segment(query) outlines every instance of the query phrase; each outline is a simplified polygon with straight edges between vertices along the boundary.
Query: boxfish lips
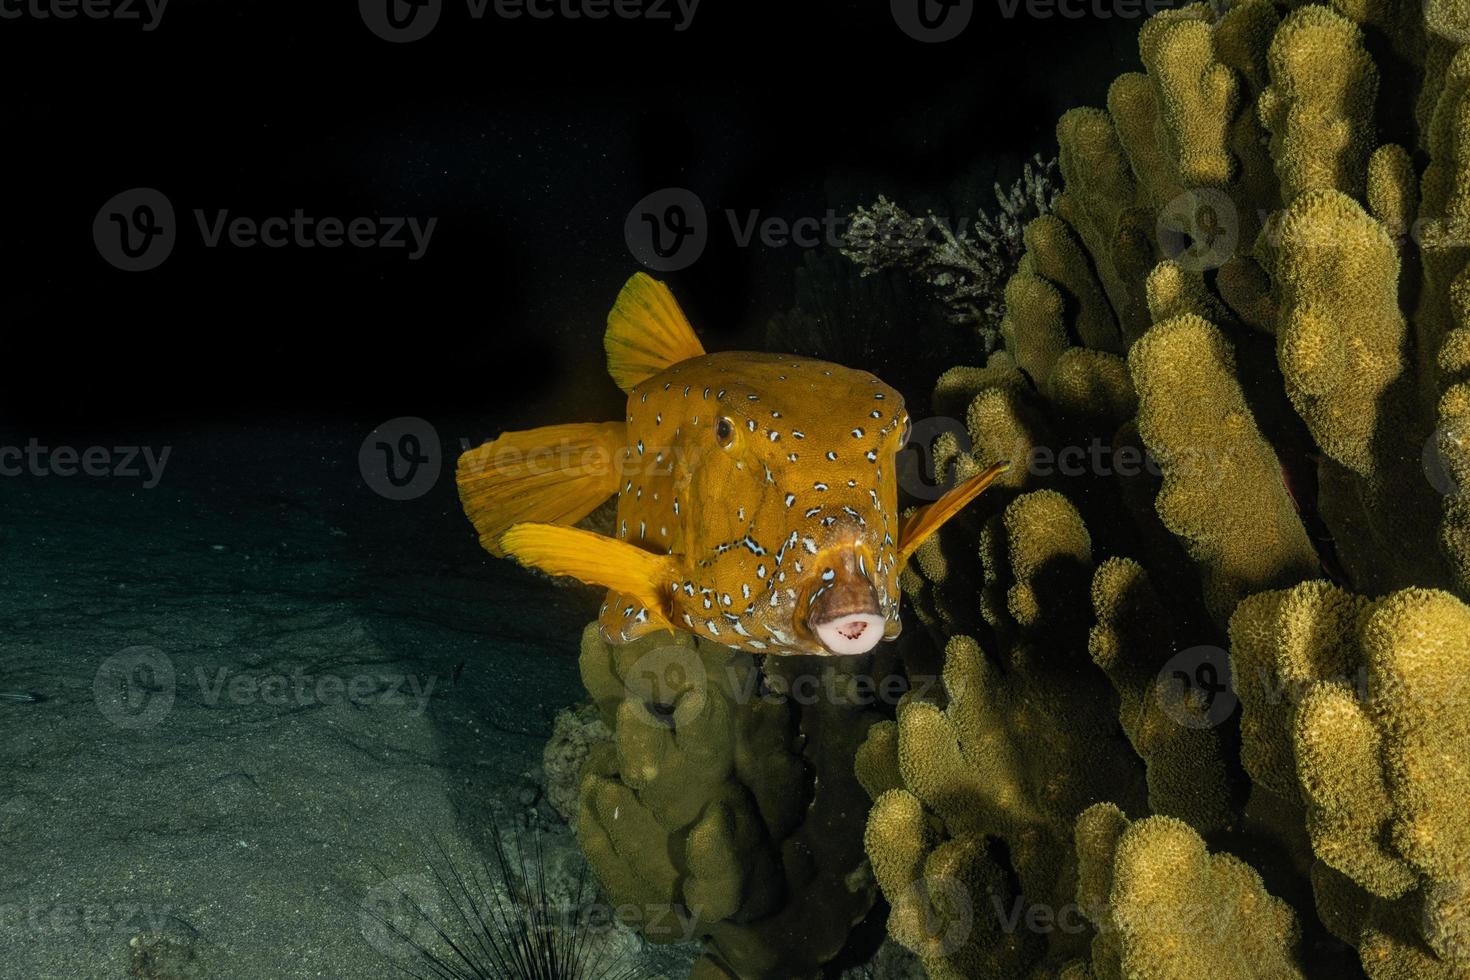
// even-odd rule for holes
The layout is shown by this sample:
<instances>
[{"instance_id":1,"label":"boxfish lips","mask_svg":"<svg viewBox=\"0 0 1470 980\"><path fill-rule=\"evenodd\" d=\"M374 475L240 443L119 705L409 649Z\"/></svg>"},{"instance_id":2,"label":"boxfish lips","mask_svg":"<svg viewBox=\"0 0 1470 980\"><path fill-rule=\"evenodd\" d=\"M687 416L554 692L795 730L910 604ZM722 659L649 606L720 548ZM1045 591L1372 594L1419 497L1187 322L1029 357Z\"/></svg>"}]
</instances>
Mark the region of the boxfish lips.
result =
<instances>
[{"instance_id":1,"label":"boxfish lips","mask_svg":"<svg viewBox=\"0 0 1470 980\"><path fill-rule=\"evenodd\" d=\"M859 571L857 562L850 554L825 566L819 565L821 570L811 589L806 620L807 629L829 653L840 655L860 655L871 651L884 638L885 618L875 590L869 579Z\"/></svg>"}]
</instances>

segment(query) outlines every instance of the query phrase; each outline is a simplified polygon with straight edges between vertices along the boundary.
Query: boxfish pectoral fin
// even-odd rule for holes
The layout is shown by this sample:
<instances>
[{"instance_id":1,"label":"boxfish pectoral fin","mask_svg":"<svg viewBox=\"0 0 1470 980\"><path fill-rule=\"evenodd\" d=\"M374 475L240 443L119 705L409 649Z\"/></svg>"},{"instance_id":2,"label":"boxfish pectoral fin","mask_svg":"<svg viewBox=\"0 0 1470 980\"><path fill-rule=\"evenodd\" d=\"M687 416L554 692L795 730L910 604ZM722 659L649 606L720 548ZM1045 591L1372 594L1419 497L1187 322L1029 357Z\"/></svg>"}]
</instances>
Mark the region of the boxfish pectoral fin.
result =
<instances>
[{"instance_id":1,"label":"boxfish pectoral fin","mask_svg":"<svg viewBox=\"0 0 1470 980\"><path fill-rule=\"evenodd\" d=\"M507 433L459 457L455 476L463 508L479 534L481 543L492 555L505 556L499 545L504 532L514 524L528 522L572 524L589 514L618 490L617 456L626 447L626 424L620 422L563 424Z\"/></svg>"},{"instance_id":2,"label":"boxfish pectoral fin","mask_svg":"<svg viewBox=\"0 0 1470 980\"><path fill-rule=\"evenodd\" d=\"M992 483L996 478L1010 468L1009 462L1001 462L957 485L938 500L922 508L903 520L900 527L898 560L901 568L917 547L940 528L946 522L957 514Z\"/></svg>"},{"instance_id":3,"label":"boxfish pectoral fin","mask_svg":"<svg viewBox=\"0 0 1470 980\"><path fill-rule=\"evenodd\" d=\"M672 293L665 284L641 272L632 276L623 287L609 315L604 341L609 373L624 392L629 393L641 382L679 362L704 355L705 351Z\"/></svg>"},{"instance_id":4,"label":"boxfish pectoral fin","mask_svg":"<svg viewBox=\"0 0 1470 980\"><path fill-rule=\"evenodd\" d=\"M627 543L589 531L560 525L530 523L516 525L505 531L500 543L503 552L521 563L553 575L569 576L589 584L599 585L634 598L648 612L647 621L654 623L654 628L674 629L668 620L668 584L676 578L677 569L673 559L665 555L656 555Z\"/></svg>"}]
</instances>

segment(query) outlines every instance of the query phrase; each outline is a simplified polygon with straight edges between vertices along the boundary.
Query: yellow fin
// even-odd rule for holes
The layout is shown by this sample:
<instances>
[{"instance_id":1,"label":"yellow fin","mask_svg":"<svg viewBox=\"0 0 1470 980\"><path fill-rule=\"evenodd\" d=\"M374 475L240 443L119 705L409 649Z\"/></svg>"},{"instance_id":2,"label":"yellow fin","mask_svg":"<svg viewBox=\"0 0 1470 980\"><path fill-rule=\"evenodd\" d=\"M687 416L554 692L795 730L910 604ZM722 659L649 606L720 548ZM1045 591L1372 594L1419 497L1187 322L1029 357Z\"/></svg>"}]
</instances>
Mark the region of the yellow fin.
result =
<instances>
[{"instance_id":1,"label":"yellow fin","mask_svg":"<svg viewBox=\"0 0 1470 980\"><path fill-rule=\"evenodd\" d=\"M548 574L570 576L589 584L601 585L626 595L648 609L650 620L657 620L661 628L672 628L667 619L667 590L675 575L674 561L668 556L656 555L630 544L586 530L549 524L530 523L514 525L500 539L503 551L525 565L541 569Z\"/></svg>"},{"instance_id":2,"label":"yellow fin","mask_svg":"<svg viewBox=\"0 0 1470 980\"><path fill-rule=\"evenodd\" d=\"M651 609L643 619L638 619L638 609L647 607L639 598L610 589L605 598L605 610L599 617L599 628L604 639L609 643L620 644L632 642L652 633L675 629L662 615Z\"/></svg>"},{"instance_id":3,"label":"yellow fin","mask_svg":"<svg viewBox=\"0 0 1470 980\"><path fill-rule=\"evenodd\" d=\"M571 524L583 518L618 490L617 455L626 447L626 427L622 422L566 424L505 433L493 441L460 455L455 476L463 508L478 532L483 548L501 557L500 536L513 524L528 522Z\"/></svg>"},{"instance_id":4,"label":"yellow fin","mask_svg":"<svg viewBox=\"0 0 1470 980\"><path fill-rule=\"evenodd\" d=\"M898 560L901 568L917 547L982 492L1000 475L1010 469L1010 462L1001 462L970 478L953 488L938 500L922 508L903 520L900 527Z\"/></svg>"},{"instance_id":5,"label":"yellow fin","mask_svg":"<svg viewBox=\"0 0 1470 980\"><path fill-rule=\"evenodd\" d=\"M623 392L631 392L636 385L678 362L703 355L705 351L668 287L642 272L633 275L623 287L609 316L604 342L609 372Z\"/></svg>"}]
</instances>

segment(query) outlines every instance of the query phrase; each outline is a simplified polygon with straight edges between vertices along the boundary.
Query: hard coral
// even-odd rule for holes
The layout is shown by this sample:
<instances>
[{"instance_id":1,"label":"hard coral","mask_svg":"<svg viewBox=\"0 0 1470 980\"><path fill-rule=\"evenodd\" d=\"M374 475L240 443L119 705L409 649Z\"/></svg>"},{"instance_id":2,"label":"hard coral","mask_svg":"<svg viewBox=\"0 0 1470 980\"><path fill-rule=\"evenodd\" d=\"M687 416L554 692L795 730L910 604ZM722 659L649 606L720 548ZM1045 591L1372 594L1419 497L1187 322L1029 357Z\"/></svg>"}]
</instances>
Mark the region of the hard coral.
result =
<instances>
[{"instance_id":1,"label":"hard coral","mask_svg":"<svg viewBox=\"0 0 1470 980\"><path fill-rule=\"evenodd\" d=\"M934 409L963 419L969 440L948 433L932 447L941 476L959 477L1006 458L1018 463L976 509L920 548L902 582L920 618L946 651L943 698L905 701L895 722L875 726L857 764L875 799L866 845L894 915L889 929L939 976L1303 976L1346 944L1372 978L1470 977L1470 849L1467 681L1470 671L1470 194L1470 10L1463 1L1336 0L1324 5L1237 0L1170 10L1148 20L1139 37L1143 69L1115 80L1104 108L1072 109L1057 124L1063 192L1022 234L1026 250L1004 290L1003 349L943 373L934 392ZM912 890L944 867L977 907L994 900L1053 907L1071 897L1098 911L1091 950L1059 930L1015 935L980 922L967 946L942 943L948 912ZM1227 912L1227 931L1199 939L1169 925L1188 908ZM1272 893L1242 860L1208 852L1203 839L1256 862ZM1078 472L1060 465L1069 452L1091 461Z\"/></svg>"}]
</instances>

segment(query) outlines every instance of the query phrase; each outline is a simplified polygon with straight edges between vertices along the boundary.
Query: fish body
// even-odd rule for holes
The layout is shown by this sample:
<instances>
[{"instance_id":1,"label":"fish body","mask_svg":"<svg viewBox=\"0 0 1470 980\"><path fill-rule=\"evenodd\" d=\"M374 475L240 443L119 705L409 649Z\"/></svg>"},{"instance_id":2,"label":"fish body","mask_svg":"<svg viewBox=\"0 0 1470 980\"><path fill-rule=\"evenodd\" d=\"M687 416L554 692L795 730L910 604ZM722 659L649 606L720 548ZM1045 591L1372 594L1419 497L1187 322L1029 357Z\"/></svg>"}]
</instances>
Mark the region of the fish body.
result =
<instances>
[{"instance_id":1,"label":"fish body","mask_svg":"<svg viewBox=\"0 0 1470 980\"><path fill-rule=\"evenodd\" d=\"M618 538L653 552L680 556L678 571L668 582L674 623L694 633L754 652L827 652L802 613L857 576L870 582L879 622L869 624L891 640L899 631L897 487L893 462L909 424L901 394L870 374L817 360L765 353L723 352L684 360L640 383L630 393L626 418L627 442L619 457L621 484L615 533ZM625 642L649 631L645 607L625 595L611 595L599 619L607 638Z\"/></svg>"},{"instance_id":2,"label":"fish body","mask_svg":"<svg viewBox=\"0 0 1470 980\"><path fill-rule=\"evenodd\" d=\"M992 481L1003 465L957 487L942 499L904 520L899 513L895 462L911 426L901 394L868 372L792 355L749 352L705 353L665 287L641 274L632 278L615 304L606 339L610 371L629 395L623 422L563 425L508 434L461 457L458 476L461 498L487 549L555 574L568 574L609 589L598 619L608 641L624 644L658 630L679 629L756 654L861 654L901 631L898 574L915 546ZM612 537L569 527L614 493L619 499Z\"/></svg>"}]
</instances>

